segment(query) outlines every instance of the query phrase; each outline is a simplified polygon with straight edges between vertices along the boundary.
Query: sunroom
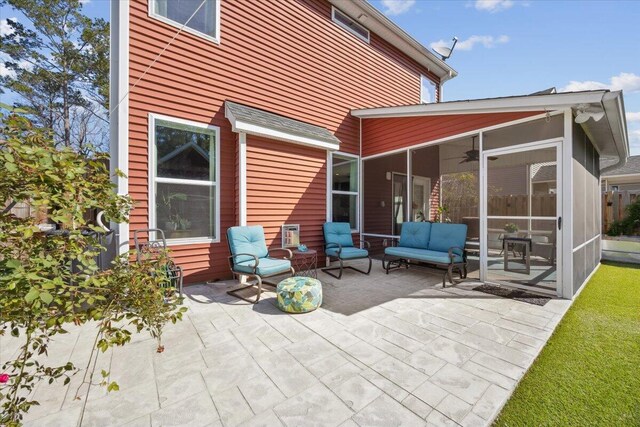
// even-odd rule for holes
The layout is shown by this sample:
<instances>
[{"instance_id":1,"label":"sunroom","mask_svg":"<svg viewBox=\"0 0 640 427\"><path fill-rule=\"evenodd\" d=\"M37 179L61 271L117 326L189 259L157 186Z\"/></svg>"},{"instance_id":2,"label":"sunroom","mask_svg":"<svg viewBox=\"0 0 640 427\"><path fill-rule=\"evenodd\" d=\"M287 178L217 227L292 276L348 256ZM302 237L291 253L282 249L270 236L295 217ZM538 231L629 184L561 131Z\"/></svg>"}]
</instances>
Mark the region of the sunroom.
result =
<instances>
[{"instance_id":1,"label":"sunroom","mask_svg":"<svg viewBox=\"0 0 640 427\"><path fill-rule=\"evenodd\" d=\"M590 91L574 93L550 93L525 96L353 110L351 114L361 119L362 147L360 170L359 227L361 238L370 242L374 253L381 254L392 239L398 238L402 223L408 221L438 221L468 224L466 248L469 264L469 277L484 282L567 298L574 297L600 260L600 160L607 158L623 163L628 155L628 143L622 96L620 92ZM339 209L333 206L333 216L339 215Z\"/></svg>"}]
</instances>

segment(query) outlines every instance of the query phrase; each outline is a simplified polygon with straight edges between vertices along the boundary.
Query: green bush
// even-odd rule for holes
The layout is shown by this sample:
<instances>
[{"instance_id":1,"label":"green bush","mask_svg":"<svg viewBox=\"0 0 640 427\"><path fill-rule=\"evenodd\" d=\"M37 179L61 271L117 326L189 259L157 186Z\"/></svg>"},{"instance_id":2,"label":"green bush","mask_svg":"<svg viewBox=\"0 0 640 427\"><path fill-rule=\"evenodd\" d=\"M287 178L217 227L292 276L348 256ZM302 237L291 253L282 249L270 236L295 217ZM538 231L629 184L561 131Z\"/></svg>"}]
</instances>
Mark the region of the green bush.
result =
<instances>
[{"instance_id":1,"label":"green bush","mask_svg":"<svg viewBox=\"0 0 640 427\"><path fill-rule=\"evenodd\" d=\"M55 335L68 333L66 329L70 324L80 325L91 322L96 324L96 345L92 349L92 358L114 346L126 345L134 332L147 331L158 340L158 352L163 350L161 337L164 324L180 320L185 309L179 306L181 299L164 287L167 278L162 269L168 260L165 253L159 254L160 259L147 259L129 263L129 254L119 257L109 270L100 271L95 257L103 250L94 232L102 231L87 219L86 212L97 209L103 210L109 219L116 222L126 221L132 204L128 196L117 195L105 164L106 155L88 158L69 149L57 149L49 133L36 128L25 118L14 115L5 118L0 115L3 127L0 132L0 337L9 334L21 342L15 358L3 361L0 373L0 425L13 426L20 425L23 415L36 403L30 396L38 382L64 380L66 384L77 370L71 362L58 366L50 366L46 357L49 344ZM28 203L58 225L60 233L48 234L40 230L37 217L18 218L9 212L12 202ZM108 372L102 372L103 382L110 391L118 389L118 384L107 382Z\"/></svg>"},{"instance_id":2,"label":"green bush","mask_svg":"<svg viewBox=\"0 0 640 427\"><path fill-rule=\"evenodd\" d=\"M626 207L626 217L623 219L618 221L614 221L609 228L606 235L612 236L629 235L627 236L640 235L640 198L637 198L634 203L632 203Z\"/></svg>"}]
</instances>

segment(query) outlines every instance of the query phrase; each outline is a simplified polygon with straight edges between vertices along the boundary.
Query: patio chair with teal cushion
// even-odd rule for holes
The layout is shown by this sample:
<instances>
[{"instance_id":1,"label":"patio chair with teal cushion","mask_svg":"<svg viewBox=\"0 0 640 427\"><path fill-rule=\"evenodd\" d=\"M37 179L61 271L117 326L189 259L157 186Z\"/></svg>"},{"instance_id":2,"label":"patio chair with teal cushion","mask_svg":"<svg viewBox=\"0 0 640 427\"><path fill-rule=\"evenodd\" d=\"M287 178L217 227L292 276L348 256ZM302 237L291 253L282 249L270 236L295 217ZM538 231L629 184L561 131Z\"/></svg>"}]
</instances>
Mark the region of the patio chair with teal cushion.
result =
<instances>
[{"instance_id":1,"label":"patio chair with teal cushion","mask_svg":"<svg viewBox=\"0 0 640 427\"><path fill-rule=\"evenodd\" d=\"M292 251L285 248L276 248L269 250L266 245L263 226L237 226L227 229L227 236L230 253L229 264L234 277L247 276L249 280L256 280L257 283L229 291L228 294L252 303L259 303L263 284L276 287L276 284L265 281L264 278L286 274L293 276L295 272L291 264ZM240 291L257 286L257 295L255 301L251 300L240 295ZM282 259L270 256L273 251L283 251L285 255Z\"/></svg>"},{"instance_id":2,"label":"patio chair with teal cushion","mask_svg":"<svg viewBox=\"0 0 640 427\"><path fill-rule=\"evenodd\" d=\"M371 270L372 262L367 249L357 248L353 243L351 227L349 223L343 222L328 222L323 225L323 229L325 244L325 253L330 261L335 260L339 261L339 266L335 267L328 267L321 270L338 279L342 278L343 269L348 268L364 274L369 274ZM360 270L352 266L344 266L343 261L351 261L359 259L369 259L369 266L367 271ZM330 271L339 270L340 271L337 276ZM365 241L364 243L369 249L370 243Z\"/></svg>"}]
</instances>

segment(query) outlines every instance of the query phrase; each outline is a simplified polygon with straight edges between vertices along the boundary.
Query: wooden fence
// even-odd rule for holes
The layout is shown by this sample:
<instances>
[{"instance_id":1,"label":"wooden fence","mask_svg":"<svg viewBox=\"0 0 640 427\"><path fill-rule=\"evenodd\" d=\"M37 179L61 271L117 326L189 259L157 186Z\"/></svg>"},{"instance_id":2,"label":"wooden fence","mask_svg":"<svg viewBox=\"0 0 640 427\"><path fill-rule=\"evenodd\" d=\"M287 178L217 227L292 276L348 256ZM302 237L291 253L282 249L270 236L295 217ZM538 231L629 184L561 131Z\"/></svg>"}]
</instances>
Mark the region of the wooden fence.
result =
<instances>
[{"instance_id":1,"label":"wooden fence","mask_svg":"<svg viewBox=\"0 0 640 427\"><path fill-rule=\"evenodd\" d=\"M625 218L626 214L626 207L630 204L635 202L640 196L640 191L636 190L626 190L624 191L611 191L603 192L602 197L602 211L603 219L602 223L603 227L602 232L606 233L612 223Z\"/></svg>"}]
</instances>

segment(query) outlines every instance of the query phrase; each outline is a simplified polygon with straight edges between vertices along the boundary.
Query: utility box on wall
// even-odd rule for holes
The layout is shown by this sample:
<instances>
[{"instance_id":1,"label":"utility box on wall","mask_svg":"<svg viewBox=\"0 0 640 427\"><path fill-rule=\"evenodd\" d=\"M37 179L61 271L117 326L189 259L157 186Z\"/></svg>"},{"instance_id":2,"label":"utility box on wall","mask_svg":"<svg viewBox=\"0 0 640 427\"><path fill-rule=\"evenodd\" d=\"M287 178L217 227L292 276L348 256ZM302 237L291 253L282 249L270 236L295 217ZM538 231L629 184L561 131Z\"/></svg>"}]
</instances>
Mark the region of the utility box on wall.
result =
<instances>
[{"instance_id":1,"label":"utility box on wall","mask_svg":"<svg viewBox=\"0 0 640 427\"><path fill-rule=\"evenodd\" d=\"M282 247L286 248L287 247L296 247L300 245L300 224L283 224L282 227Z\"/></svg>"}]
</instances>

